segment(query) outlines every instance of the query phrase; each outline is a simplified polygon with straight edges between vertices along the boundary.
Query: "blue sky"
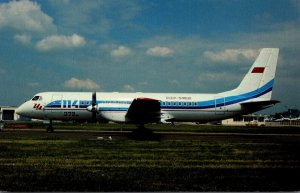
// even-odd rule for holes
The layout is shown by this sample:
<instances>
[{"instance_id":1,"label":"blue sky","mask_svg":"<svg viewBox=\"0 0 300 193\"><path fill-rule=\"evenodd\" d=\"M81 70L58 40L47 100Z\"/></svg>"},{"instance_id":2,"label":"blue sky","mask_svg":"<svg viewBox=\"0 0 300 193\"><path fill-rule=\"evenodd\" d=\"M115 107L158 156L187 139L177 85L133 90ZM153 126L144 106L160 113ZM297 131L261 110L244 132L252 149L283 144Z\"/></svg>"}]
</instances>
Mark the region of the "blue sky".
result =
<instances>
[{"instance_id":1,"label":"blue sky","mask_svg":"<svg viewBox=\"0 0 300 193\"><path fill-rule=\"evenodd\" d=\"M282 101L272 111L286 110L286 108L300 108L300 80L299 76L300 68L300 0L231 0L227 1L215 0L151 0L90 0L70 0L0 1L0 75L1 79L0 90L0 105L18 105L38 92L49 91L94 91L159 92L209 93L220 92L235 88L254 61L261 47L280 47L280 55L273 94L273 98Z\"/></svg>"}]
</instances>

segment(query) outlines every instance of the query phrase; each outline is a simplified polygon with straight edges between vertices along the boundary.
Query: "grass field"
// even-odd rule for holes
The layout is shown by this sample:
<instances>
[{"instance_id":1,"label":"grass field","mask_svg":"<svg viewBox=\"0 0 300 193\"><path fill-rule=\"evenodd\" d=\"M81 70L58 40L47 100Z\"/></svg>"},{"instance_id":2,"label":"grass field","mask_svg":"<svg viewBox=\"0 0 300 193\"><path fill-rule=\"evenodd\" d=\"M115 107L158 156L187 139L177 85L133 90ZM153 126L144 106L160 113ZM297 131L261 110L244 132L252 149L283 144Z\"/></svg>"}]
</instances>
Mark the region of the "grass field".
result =
<instances>
[{"instance_id":1,"label":"grass field","mask_svg":"<svg viewBox=\"0 0 300 193\"><path fill-rule=\"evenodd\" d=\"M50 134L36 135L27 135L26 131L12 132L7 131L0 133L0 191L293 191L300 190L300 156L299 152L300 146L300 136L233 136L212 136L181 140L169 138L165 140L133 140L125 136L114 137L113 140L100 140L85 138L78 135L63 136ZM194 132L223 132L227 131L241 133L251 133L255 132L268 133L300 133L300 128L244 128L205 126L190 126L151 125L147 127L157 131L168 131L172 130L179 131L186 130ZM131 126L109 125L97 125L97 130L131 130ZM63 129L94 129L95 125L61 125L57 127L57 131Z\"/></svg>"}]
</instances>

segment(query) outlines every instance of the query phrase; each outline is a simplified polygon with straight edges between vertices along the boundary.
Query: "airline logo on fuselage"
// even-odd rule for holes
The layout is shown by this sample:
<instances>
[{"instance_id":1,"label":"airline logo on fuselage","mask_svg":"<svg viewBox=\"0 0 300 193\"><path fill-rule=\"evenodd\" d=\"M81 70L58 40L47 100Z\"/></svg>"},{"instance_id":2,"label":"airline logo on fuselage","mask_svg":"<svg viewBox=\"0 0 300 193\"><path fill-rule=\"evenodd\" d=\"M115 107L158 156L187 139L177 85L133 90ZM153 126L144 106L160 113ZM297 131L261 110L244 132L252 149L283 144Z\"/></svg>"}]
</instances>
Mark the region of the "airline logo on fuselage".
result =
<instances>
[{"instance_id":1,"label":"airline logo on fuselage","mask_svg":"<svg viewBox=\"0 0 300 193\"><path fill-rule=\"evenodd\" d=\"M33 109L40 110L42 110L43 106L39 104L37 104L35 103L33 107Z\"/></svg>"}]
</instances>

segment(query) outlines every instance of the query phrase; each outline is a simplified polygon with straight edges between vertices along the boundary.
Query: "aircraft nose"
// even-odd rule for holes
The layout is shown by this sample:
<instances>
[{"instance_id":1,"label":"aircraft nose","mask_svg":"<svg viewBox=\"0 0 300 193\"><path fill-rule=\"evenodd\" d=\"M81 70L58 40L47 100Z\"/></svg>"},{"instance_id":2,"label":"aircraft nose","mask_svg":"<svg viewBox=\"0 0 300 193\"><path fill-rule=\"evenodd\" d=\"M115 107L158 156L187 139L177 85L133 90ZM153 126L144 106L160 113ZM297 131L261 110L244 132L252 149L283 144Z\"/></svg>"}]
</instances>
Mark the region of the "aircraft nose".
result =
<instances>
[{"instance_id":1,"label":"aircraft nose","mask_svg":"<svg viewBox=\"0 0 300 193\"><path fill-rule=\"evenodd\" d=\"M25 104L23 104L19 106L15 111L18 115L25 116L26 115L26 111Z\"/></svg>"},{"instance_id":2,"label":"aircraft nose","mask_svg":"<svg viewBox=\"0 0 300 193\"><path fill-rule=\"evenodd\" d=\"M22 115L23 109L21 104L15 111L17 113L15 114Z\"/></svg>"}]
</instances>

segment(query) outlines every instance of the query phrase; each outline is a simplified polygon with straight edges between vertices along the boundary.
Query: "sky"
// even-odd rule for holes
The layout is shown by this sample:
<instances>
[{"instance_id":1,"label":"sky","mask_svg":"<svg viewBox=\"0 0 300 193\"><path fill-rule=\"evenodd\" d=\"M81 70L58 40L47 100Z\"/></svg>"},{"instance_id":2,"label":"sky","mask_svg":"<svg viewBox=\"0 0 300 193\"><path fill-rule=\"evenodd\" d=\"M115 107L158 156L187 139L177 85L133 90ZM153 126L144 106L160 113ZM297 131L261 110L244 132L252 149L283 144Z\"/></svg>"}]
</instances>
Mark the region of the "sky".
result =
<instances>
[{"instance_id":1,"label":"sky","mask_svg":"<svg viewBox=\"0 0 300 193\"><path fill-rule=\"evenodd\" d=\"M8 1L0 0L0 105L8 105L17 106L37 93L47 91L147 92L213 93L225 91L236 88L253 63L261 48L268 47L276 47L280 48L278 64L272 98L282 102L271 109L272 112L283 111L289 108L300 108L300 0L176 0L70 0L32 0Z\"/></svg>"}]
</instances>

